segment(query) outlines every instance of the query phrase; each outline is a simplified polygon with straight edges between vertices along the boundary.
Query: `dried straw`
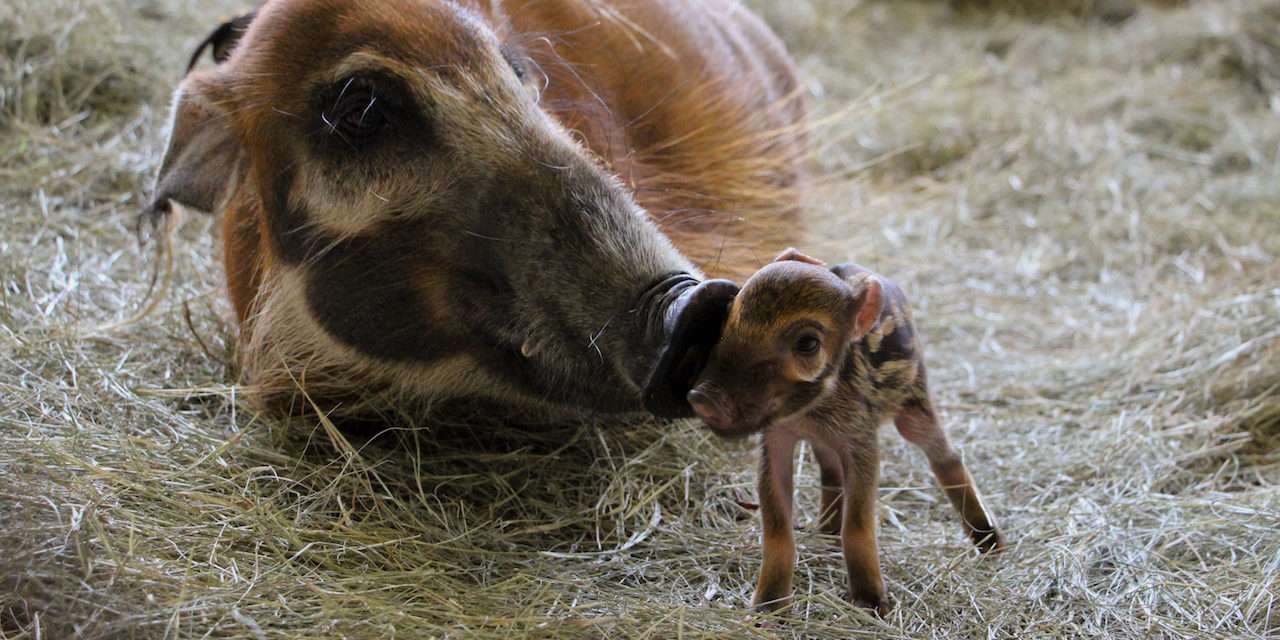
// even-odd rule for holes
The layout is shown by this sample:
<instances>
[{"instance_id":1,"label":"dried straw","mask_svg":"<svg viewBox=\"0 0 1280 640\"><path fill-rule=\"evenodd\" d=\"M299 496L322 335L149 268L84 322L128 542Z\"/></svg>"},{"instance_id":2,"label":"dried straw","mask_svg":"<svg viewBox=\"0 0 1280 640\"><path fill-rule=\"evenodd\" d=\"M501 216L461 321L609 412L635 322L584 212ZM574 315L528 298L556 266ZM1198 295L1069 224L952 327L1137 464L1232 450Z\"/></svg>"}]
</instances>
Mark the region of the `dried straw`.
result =
<instances>
[{"instance_id":1,"label":"dried straw","mask_svg":"<svg viewBox=\"0 0 1280 640\"><path fill-rule=\"evenodd\" d=\"M830 260L855 259L896 277L914 299L945 420L1011 536L1012 549L996 558L975 558L919 455L886 431L880 541L895 612L880 622L841 602L843 567L835 540L812 532L816 477L807 464L800 479L798 599L791 619L763 621L746 610L759 561L757 516L737 505L754 491L751 448L720 442L693 425L607 424L530 431L513 426L387 424L358 435L321 420L273 421L254 414L235 385L232 321L221 288L214 220L193 215L174 237L172 284L151 313L108 334L84 330L128 318L143 306L155 265L131 234L160 148L166 98L190 44L235 4L105 0L0 3L0 630L0 638L727 637L1275 637L1280 630L1280 100L1276 92L1280 4L1225 0L1164 9L1142 4L1120 25L1056 12L957 11L948 2L753 2L791 43L813 94L824 172L846 178L824 181L815 196L807 250Z\"/></svg>"}]
</instances>

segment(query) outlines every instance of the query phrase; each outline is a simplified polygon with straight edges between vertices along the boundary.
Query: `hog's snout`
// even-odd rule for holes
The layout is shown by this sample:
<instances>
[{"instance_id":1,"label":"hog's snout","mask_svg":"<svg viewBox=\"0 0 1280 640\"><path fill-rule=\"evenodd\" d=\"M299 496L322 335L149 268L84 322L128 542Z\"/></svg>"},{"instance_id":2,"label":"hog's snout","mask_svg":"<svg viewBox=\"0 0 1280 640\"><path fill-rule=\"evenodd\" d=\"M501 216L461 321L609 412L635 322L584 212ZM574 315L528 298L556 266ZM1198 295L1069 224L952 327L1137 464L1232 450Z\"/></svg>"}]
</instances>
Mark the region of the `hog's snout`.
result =
<instances>
[{"instance_id":1,"label":"hog's snout","mask_svg":"<svg viewBox=\"0 0 1280 640\"><path fill-rule=\"evenodd\" d=\"M659 353L643 388L643 404L654 415L664 418L685 418L695 414L688 402L689 392L705 364L711 350L718 341L731 304L739 289L734 282L716 279L699 282L687 274L678 274L668 278L642 296L639 308L655 308L658 312L651 322L650 334L662 342L653 349Z\"/></svg>"}]
</instances>

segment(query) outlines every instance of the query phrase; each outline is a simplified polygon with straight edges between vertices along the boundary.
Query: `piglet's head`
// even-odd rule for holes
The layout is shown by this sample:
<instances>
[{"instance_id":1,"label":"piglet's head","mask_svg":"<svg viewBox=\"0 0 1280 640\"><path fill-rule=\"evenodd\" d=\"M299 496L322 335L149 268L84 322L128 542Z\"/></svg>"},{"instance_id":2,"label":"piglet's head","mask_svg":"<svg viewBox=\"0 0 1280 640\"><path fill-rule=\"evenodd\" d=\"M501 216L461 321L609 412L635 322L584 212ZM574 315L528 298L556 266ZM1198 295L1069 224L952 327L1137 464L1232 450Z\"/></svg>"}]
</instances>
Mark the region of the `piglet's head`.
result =
<instances>
[{"instance_id":1,"label":"piglet's head","mask_svg":"<svg viewBox=\"0 0 1280 640\"><path fill-rule=\"evenodd\" d=\"M832 272L824 263L790 248L748 280L732 304L719 341L687 397L696 415L718 434L728 437L743 437L809 410L834 389L849 346L874 328L882 312L882 284L869 272L845 279Z\"/></svg>"}]
</instances>

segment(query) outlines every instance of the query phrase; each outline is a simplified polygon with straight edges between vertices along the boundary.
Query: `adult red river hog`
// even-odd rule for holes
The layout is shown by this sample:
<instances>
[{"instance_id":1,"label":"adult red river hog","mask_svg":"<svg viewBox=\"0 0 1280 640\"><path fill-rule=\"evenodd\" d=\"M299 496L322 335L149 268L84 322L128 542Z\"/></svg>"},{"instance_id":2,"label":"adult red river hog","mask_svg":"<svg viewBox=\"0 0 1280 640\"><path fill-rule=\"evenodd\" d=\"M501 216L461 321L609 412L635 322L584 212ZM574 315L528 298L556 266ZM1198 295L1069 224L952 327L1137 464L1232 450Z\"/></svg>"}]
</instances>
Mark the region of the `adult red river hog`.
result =
<instances>
[{"instance_id":1,"label":"adult red river hog","mask_svg":"<svg viewBox=\"0 0 1280 640\"><path fill-rule=\"evenodd\" d=\"M208 38L217 64L188 73L176 92L171 132L149 213L153 221L177 204L222 215L227 288L239 322L239 355L248 386L263 407L290 412L305 406L300 390L322 407L415 409L452 397L515 408L520 416L648 412L667 417L692 415L685 395L719 329L736 286L710 276L741 277L794 238L804 145L796 73L781 43L760 20L733 0L270 0L252 15L229 22Z\"/></svg>"}]
</instances>

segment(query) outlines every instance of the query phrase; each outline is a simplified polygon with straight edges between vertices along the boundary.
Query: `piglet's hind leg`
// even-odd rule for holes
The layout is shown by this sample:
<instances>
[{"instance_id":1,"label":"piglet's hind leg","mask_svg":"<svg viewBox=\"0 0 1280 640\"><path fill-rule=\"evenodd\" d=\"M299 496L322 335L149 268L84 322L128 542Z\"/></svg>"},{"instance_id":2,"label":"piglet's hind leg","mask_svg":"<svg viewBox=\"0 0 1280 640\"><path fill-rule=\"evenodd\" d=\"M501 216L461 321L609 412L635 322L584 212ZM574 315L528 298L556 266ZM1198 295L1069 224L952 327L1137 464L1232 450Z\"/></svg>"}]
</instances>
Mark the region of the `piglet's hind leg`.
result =
<instances>
[{"instance_id":1,"label":"piglet's hind leg","mask_svg":"<svg viewBox=\"0 0 1280 640\"><path fill-rule=\"evenodd\" d=\"M810 442L819 467L821 487L821 505L818 523L821 532L832 535L838 535L841 529L842 511L842 488L844 484L844 475L843 462L839 452L832 447L818 442Z\"/></svg>"},{"instance_id":2,"label":"piglet's hind leg","mask_svg":"<svg viewBox=\"0 0 1280 640\"><path fill-rule=\"evenodd\" d=\"M979 550L985 552L997 550L1003 547L1004 541L995 519L987 509L972 477L958 454L951 445L931 406L926 402L905 409L895 417L895 425L904 438L920 448L928 459L935 477L955 509L961 516L967 533Z\"/></svg>"}]
</instances>

